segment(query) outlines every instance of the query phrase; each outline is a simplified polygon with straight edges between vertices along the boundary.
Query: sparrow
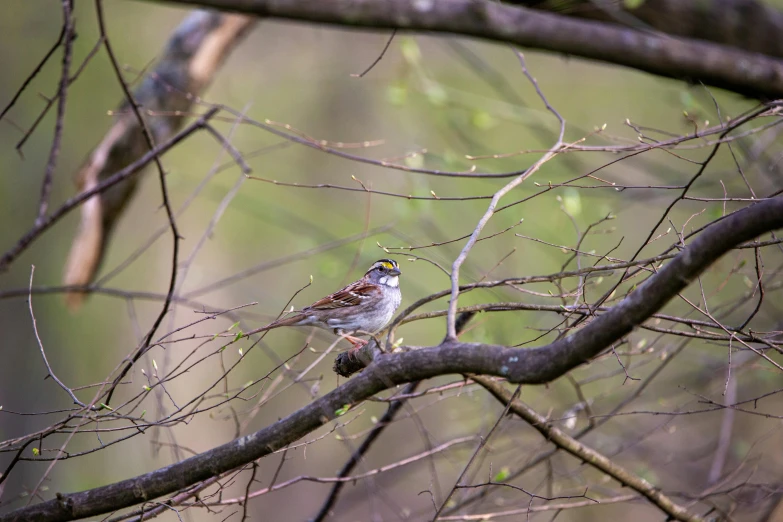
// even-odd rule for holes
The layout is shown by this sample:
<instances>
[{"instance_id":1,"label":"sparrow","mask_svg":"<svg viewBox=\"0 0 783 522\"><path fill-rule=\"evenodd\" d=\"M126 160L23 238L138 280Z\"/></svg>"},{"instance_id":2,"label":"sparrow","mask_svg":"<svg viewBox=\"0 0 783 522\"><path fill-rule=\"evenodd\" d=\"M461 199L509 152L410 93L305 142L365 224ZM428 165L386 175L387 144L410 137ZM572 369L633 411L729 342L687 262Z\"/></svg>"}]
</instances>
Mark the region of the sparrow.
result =
<instances>
[{"instance_id":1,"label":"sparrow","mask_svg":"<svg viewBox=\"0 0 783 522\"><path fill-rule=\"evenodd\" d=\"M349 341L353 346L352 351L366 345L368 341L351 335L356 333L372 335L382 330L390 321L401 302L401 291L399 285L399 278L401 271L397 262L390 259L380 259L371 265L362 278L300 310L290 312L283 317L265 326L247 333L247 335L287 326L314 326L329 330Z\"/></svg>"}]
</instances>

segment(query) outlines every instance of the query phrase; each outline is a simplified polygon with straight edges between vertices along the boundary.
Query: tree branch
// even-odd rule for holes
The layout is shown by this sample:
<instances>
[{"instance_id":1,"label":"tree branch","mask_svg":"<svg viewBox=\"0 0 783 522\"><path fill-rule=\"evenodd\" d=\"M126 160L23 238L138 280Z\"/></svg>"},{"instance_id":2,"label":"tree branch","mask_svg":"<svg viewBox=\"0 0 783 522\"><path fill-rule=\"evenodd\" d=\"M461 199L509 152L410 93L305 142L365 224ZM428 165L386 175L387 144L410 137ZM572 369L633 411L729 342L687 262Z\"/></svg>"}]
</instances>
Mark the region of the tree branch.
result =
<instances>
[{"instance_id":1,"label":"tree branch","mask_svg":"<svg viewBox=\"0 0 783 522\"><path fill-rule=\"evenodd\" d=\"M2 515L0 522L46 521L64 521L100 515L173 493L226 471L234 469L260 458L297 440L335 418L337 410L348 404L354 404L396 385L446 374L474 373L501 376L514 383L539 384L549 382L604 351L610 345L623 337L680 292L697 276L730 249L763 233L783 227L783 197L762 201L711 225L656 274L649 278L614 307L570 336L545 346L531 349L516 349L503 346L448 341L434 347L415 349L380 356L355 378L272 425L185 460L137 477L74 494L57 494L57 498Z\"/></svg>"},{"instance_id":2,"label":"tree branch","mask_svg":"<svg viewBox=\"0 0 783 522\"><path fill-rule=\"evenodd\" d=\"M41 222L37 224L18 240L16 244L0 257L0 272L7 270L11 263L23 252L42 234L56 223L65 215L88 200L93 196L104 192L139 172L156 157L163 154L181 142L195 131L200 129L219 111L219 107L213 107L184 129L142 156L130 164L89 189L82 192L66 201L56 210Z\"/></svg>"},{"instance_id":3,"label":"tree branch","mask_svg":"<svg viewBox=\"0 0 783 522\"><path fill-rule=\"evenodd\" d=\"M426 31L476 37L622 65L661 76L701 83L726 89L748 96L773 99L783 97L783 61L761 54L739 50L733 47L690 38L673 38L664 34L640 31L605 22L582 20L485 0L458 0L422 2L418 0L322 0L315 2L304 0L165 0L165 3L179 3L276 18L360 28Z\"/></svg>"},{"instance_id":4,"label":"tree branch","mask_svg":"<svg viewBox=\"0 0 783 522\"><path fill-rule=\"evenodd\" d=\"M632 473L621 466L614 463L604 455L583 444L556 427L551 425L548 420L526 405L500 383L483 376L469 375L470 378L482 386L504 405L508 404L509 409L528 423L541 434L544 438L570 454L617 480L621 485L629 487L643 495L654 504L668 515L671 519L691 522L704 521L705 519L689 511L673 501L647 480Z\"/></svg>"},{"instance_id":5,"label":"tree branch","mask_svg":"<svg viewBox=\"0 0 783 522\"><path fill-rule=\"evenodd\" d=\"M132 94L123 78L104 25L101 3L97 2L96 7L102 41L125 97L114 115L114 123L88 157L77 174L78 191L86 191L136 160L156 145L165 142L183 126L199 95L203 93L230 52L255 23L254 18L213 12L195 11L185 18L171 36L160 58ZM109 240L117 223L135 194L140 176L132 176L81 206L81 222L71 246L64 273L64 285L87 285L93 282L108 247ZM86 294L77 292L67 294L68 305L73 310L80 306ZM163 189L164 201L170 228L174 237L178 237L174 217L169 211L166 194ZM156 157L161 189L165 187L162 167Z\"/></svg>"},{"instance_id":6,"label":"tree branch","mask_svg":"<svg viewBox=\"0 0 783 522\"><path fill-rule=\"evenodd\" d=\"M624 2L597 2L593 0L569 0L567 7L555 2L537 0L505 0L506 3L522 5L536 9L559 12L568 16L616 23L643 31L660 31L668 34L710 41L772 56L783 57L783 40L776 36L783 32L783 12L763 0L712 0L708 3L697 0L646 0L640 3Z\"/></svg>"}]
</instances>

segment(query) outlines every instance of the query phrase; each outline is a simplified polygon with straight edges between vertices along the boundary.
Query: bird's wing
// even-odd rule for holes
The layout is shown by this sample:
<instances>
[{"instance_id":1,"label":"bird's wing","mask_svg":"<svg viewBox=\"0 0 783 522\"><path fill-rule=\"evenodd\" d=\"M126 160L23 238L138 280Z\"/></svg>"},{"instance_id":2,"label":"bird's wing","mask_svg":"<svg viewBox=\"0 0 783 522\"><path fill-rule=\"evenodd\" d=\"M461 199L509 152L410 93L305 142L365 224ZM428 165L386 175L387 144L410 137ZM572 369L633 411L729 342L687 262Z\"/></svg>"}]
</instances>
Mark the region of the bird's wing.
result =
<instances>
[{"instance_id":1,"label":"bird's wing","mask_svg":"<svg viewBox=\"0 0 783 522\"><path fill-rule=\"evenodd\" d=\"M351 284L340 290L323 298L309 306L304 308L303 312L310 310L323 310L348 307L357 306L365 301L378 295L382 291L375 285L361 280Z\"/></svg>"}]
</instances>

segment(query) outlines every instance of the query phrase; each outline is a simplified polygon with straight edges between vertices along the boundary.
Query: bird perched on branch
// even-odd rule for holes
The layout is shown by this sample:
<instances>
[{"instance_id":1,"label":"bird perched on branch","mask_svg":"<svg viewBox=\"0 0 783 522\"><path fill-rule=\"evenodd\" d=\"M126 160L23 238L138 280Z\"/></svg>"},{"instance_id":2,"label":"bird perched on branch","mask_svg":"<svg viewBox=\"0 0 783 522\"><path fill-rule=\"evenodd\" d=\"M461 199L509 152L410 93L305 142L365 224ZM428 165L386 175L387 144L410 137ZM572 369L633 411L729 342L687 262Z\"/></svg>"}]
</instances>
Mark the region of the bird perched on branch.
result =
<instances>
[{"instance_id":1,"label":"bird perched on branch","mask_svg":"<svg viewBox=\"0 0 783 522\"><path fill-rule=\"evenodd\" d=\"M401 272L396 261L388 259L382 259L375 262L360 279L300 310L291 312L287 315L265 326L247 333L247 335L286 326L314 326L329 330L351 342L353 351L369 342L350 334L375 334L387 325L401 302L401 291L399 287L399 276Z\"/></svg>"}]
</instances>

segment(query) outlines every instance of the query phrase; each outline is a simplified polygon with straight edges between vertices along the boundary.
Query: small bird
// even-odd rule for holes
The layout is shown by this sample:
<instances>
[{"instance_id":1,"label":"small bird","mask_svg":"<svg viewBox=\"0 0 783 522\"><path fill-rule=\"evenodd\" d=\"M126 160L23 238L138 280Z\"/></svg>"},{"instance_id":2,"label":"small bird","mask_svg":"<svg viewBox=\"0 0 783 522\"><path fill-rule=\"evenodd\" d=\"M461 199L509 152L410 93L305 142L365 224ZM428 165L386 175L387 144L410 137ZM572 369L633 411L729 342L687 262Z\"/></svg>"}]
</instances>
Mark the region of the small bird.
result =
<instances>
[{"instance_id":1,"label":"small bird","mask_svg":"<svg viewBox=\"0 0 783 522\"><path fill-rule=\"evenodd\" d=\"M351 342L354 351L369 342L353 336L352 333L375 334L384 328L392 318L395 311L401 303L401 291L399 287L399 276L401 272L396 261L388 259L381 259L372 264L362 278L298 311L290 312L288 316L279 319L265 326L247 333L248 335L285 326L314 326L329 330Z\"/></svg>"}]
</instances>

